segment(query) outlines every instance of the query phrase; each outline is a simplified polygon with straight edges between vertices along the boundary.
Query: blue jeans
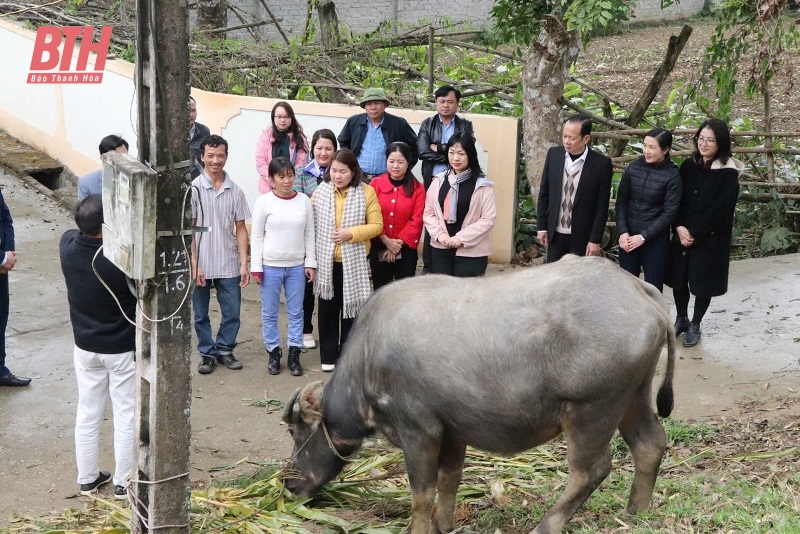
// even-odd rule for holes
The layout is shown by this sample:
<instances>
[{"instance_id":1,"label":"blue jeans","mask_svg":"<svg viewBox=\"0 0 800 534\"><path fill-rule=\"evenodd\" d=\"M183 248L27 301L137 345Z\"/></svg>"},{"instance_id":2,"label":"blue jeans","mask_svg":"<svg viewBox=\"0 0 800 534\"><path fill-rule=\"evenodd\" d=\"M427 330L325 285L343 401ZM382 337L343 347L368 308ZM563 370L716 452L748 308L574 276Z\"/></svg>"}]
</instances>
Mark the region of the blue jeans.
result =
<instances>
[{"instance_id":1,"label":"blue jeans","mask_svg":"<svg viewBox=\"0 0 800 534\"><path fill-rule=\"evenodd\" d=\"M212 356L231 354L236 345L236 339L240 326L241 290L240 284L241 278L237 276L232 278L206 279L206 286L194 286L192 299L193 305L195 330L198 338L198 349L201 355ZM221 313L221 320L215 343L213 338L209 314L209 307L212 287L216 288L217 298Z\"/></svg>"},{"instance_id":2,"label":"blue jeans","mask_svg":"<svg viewBox=\"0 0 800 534\"><path fill-rule=\"evenodd\" d=\"M302 347L303 335L303 322L304 318L303 305L306 282L304 264L288 268L263 266L263 280L260 286L262 305L262 332L264 344L268 352L281 345L278 325L278 317L280 302L281 287L285 287L287 318L288 316L288 346Z\"/></svg>"}]
</instances>

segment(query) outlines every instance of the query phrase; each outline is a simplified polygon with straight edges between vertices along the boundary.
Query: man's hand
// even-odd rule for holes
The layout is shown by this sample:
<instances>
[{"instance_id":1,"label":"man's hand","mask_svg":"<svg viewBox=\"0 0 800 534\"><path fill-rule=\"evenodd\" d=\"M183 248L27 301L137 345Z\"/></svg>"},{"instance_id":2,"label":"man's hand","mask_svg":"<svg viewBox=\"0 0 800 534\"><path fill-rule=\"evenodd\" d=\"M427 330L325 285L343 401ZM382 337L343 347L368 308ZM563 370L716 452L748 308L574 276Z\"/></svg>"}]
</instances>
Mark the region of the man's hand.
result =
<instances>
[{"instance_id":1,"label":"man's hand","mask_svg":"<svg viewBox=\"0 0 800 534\"><path fill-rule=\"evenodd\" d=\"M545 231L538 231L537 234L537 239L540 245L544 246L548 246L548 233L545 229Z\"/></svg>"},{"instance_id":2,"label":"man's hand","mask_svg":"<svg viewBox=\"0 0 800 534\"><path fill-rule=\"evenodd\" d=\"M601 248L599 244L590 242L587 245L585 253L586 256L601 256Z\"/></svg>"},{"instance_id":3,"label":"man's hand","mask_svg":"<svg viewBox=\"0 0 800 534\"><path fill-rule=\"evenodd\" d=\"M263 280L263 272L252 272L251 275L252 280L258 285L262 285L261 284Z\"/></svg>"},{"instance_id":4,"label":"man's hand","mask_svg":"<svg viewBox=\"0 0 800 534\"><path fill-rule=\"evenodd\" d=\"M6 273L7 272L13 269L17 261L17 256L16 258L17 252L15 251L6 251L6 263L2 267L6 269Z\"/></svg>"},{"instance_id":5,"label":"man's hand","mask_svg":"<svg viewBox=\"0 0 800 534\"><path fill-rule=\"evenodd\" d=\"M240 268L240 272L241 280L239 285L242 288L246 287L250 281L250 274L249 270L246 265Z\"/></svg>"},{"instance_id":6,"label":"man's hand","mask_svg":"<svg viewBox=\"0 0 800 534\"><path fill-rule=\"evenodd\" d=\"M201 287L205 287L206 283L206 279L204 274L197 264L193 264L193 268L192 279L195 280L196 285Z\"/></svg>"},{"instance_id":7,"label":"man's hand","mask_svg":"<svg viewBox=\"0 0 800 534\"><path fill-rule=\"evenodd\" d=\"M438 153L438 145L434 143L431 143L429 147L433 152Z\"/></svg>"},{"instance_id":8,"label":"man's hand","mask_svg":"<svg viewBox=\"0 0 800 534\"><path fill-rule=\"evenodd\" d=\"M307 279L309 282L313 282L315 280L316 276L316 269L314 268L305 268L305 275Z\"/></svg>"}]
</instances>

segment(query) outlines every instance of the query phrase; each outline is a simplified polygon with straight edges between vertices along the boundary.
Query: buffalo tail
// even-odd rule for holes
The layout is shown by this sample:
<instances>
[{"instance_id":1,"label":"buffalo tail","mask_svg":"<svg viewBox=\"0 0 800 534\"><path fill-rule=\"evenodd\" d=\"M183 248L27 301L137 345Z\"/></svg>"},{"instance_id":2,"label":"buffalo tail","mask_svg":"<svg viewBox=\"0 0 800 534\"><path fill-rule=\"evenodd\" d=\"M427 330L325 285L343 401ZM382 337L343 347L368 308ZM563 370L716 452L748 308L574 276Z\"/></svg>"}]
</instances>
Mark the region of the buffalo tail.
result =
<instances>
[{"instance_id":1,"label":"buffalo tail","mask_svg":"<svg viewBox=\"0 0 800 534\"><path fill-rule=\"evenodd\" d=\"M675 339L674 330L672 325L668 320L667 337L667 366L662 383L659 389L656 400L656 404L659 416L665 418L670 415L674 406L673 384L673 380L675 365Z\"/></svg>"}]
</instances>

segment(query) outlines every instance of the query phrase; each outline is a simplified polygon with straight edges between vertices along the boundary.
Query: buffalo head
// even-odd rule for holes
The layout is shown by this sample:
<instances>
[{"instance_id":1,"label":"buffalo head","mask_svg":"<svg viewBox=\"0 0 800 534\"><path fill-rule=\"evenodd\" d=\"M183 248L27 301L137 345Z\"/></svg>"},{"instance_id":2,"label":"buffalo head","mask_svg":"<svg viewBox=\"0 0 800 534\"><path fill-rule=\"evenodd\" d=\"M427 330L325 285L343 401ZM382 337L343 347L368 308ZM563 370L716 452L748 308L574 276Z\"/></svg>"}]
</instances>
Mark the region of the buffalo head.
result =
<instances>
[{"instance_id":1,"label":"buffalo head","mask_svg":"<svg viewBox=\"0 0 800 534\"><path fill-rule=\"evenodd\" d=\"M297 390L286 404L282 420L288 424L288 430L294 441L292 456L285 471L285 486L297 497L310 497L340 472L345 462L337 456L326 438L326 431L323 427L322 398L324 385L322 381L315 381Z\"/></svg>"}]
</instances>

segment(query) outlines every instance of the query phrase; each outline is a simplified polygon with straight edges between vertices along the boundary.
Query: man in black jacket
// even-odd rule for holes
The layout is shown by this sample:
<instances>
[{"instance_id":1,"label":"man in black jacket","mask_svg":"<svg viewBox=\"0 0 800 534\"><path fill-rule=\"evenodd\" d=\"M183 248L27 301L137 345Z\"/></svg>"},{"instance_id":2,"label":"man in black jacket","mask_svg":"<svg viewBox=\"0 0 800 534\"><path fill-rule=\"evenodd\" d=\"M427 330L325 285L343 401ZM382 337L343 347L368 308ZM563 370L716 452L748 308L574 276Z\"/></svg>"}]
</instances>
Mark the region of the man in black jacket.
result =
<instances>
[{"instance_id":1,"label":"man in black jacket","mask_svg":"<svg viewBox=\"0 0 800 534\"><path fill-rule=\"evenodd\" d=\"M537 238L540 244L547 247L547 263L556 261L568 253L584 256L596 256L602 254L600 245L607 220L613 170L610 158L589 148L592 121L581 115L573 115L564 123L562 136L563 146L552 147L548 152L543 171L537 203Z\"/></svg>"},{"instance_id":2,"label":"man in black jacket","mask_svg":"<svg viewBox=\"0 0 800 534\"><path fill-rule=\"evenodd\" d=\"M422 160L422 176L426 192L432 181L432 177L447 170L449 165L446 147L448 141L455 133L466 132L474 137L472 122L457 115L461 94L459 90L449 85L445 85L436 90L434 94L437 114L424 120L420 127L417 146L420 160ZM423 272L430 272L431 258L430 237L426 232L424 237L423 256Z\"/></svg>"},{"instance_id":3,"label":"man in black jacket","mask_svg":"<svg viewBox=\"0 0 800 534\"><path fill-rule=\"evenodd\" d=\"M390 103L388 98L383 90L378 88L368 88L364 93L360 106L365 109L365 113L358 114L349 118L338 137L340 148L350 149L357 157L362 170L370 181L373 177L387 172L386 161L386 147L393 142L403 141L410 146L412 158L409 162L409 168L413 168L418 161L417 150L417 137L413 130L405 119L385 112Z\"/></svg>"},{"instance_id":4,"label":"man in black jacket","mask_svg":"<svg viewBox=\"0 0 800 534\"><path fill-rule=\"evenodd\" d=\"M79 204L74 215L78 230L69 230L63 234L60 244L61 265L67 287L70 315L75 343L73 356L78 388L78 400L75 430L76 461L81 494L90 494L113 478L110 472L100 470L98 464L99 429L103 419L107 398L111 398L114 418L114 453L116 465L113 477L116 499L127 499L126 480L134 468L134 438L133 434L135 383L135 326L128 320L135 321L136 300L129 290L125 275L98 251L102 244L103 209L101 195L90 195ZM100 277L109 288L103 287Z\"/></svg>"},{"instance_id":5,"label":"man in black jacket","mask_svg":"<svg viewBox=\"0 0 800 534\"><path fill-rule=\"evenodd\" d=\"M190 164L191 176L193 179L200 175L202 169L200 145L205 138L210 135L210 131L208 127L196 121L197 113L197 107L195 99L189 96L189 117L190 121L189 134L189 138L191 165Z\"/></svg>"},{"instance_id":6,"label":"man in black jacket","mask_svg":"<svg viewBox=\"0 0 800 534\"><path fill-rule=\"evenodd\" d=\"M9 280L8 273L15 267L17 253L15 249L15 238L12 218L8 207L5 202L1 192L0 193L0 325L0 371L0 386L17 387L30 385L31 378L16 377L5 365L6 354L5 347L5 333L8 320L10 299L9 298Z\"/></svg>"}]
</instances>

